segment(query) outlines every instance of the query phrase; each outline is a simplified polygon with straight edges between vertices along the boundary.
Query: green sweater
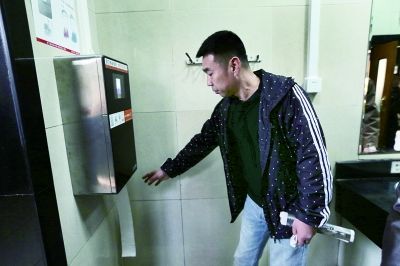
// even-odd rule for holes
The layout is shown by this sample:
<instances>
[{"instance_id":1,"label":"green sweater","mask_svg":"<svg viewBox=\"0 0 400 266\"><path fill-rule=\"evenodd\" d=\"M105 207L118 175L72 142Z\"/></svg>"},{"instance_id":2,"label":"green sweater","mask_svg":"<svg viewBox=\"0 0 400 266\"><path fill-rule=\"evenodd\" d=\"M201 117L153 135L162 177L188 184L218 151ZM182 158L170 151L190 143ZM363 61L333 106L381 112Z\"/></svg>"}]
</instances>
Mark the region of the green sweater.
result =
<instances>
[{"instance_id":1,"label":"green sweater","mask_svg":"<svg viewBox=\"0 0 400 266\"><path fill-rule=\"evenodd\" d=\"M247 188L248 194L258 205L262 206L261 184L262 172L261 174L260 159L258 137L258 121L259 113L260 89L258 89L247 101L240 101L237 97L232 97L231 104L229 108L228 125L228 136L232 153L233 166L236 171L240 172L247 184Z\"/></svg>"}]
</instances>

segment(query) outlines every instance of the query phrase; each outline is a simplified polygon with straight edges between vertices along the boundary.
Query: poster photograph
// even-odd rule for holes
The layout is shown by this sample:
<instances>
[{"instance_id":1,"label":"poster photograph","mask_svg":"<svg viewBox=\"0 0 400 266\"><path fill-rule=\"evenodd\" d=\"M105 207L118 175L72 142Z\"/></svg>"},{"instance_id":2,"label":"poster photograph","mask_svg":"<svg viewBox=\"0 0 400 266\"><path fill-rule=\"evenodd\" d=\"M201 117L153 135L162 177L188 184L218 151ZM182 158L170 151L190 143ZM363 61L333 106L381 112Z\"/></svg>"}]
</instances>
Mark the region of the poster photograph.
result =
<instances>
[{"instance_id":1,"label":"poster photograph","mask_svg":"<svg viewBox=\"0 0 400 266\"><path fill-rule=\"evenodd\" d=\"M31 0L36 37L37 41L74 54L80 54L79 36L78 32L76 11L74 0Z\"/></svg>"}]
</instances>

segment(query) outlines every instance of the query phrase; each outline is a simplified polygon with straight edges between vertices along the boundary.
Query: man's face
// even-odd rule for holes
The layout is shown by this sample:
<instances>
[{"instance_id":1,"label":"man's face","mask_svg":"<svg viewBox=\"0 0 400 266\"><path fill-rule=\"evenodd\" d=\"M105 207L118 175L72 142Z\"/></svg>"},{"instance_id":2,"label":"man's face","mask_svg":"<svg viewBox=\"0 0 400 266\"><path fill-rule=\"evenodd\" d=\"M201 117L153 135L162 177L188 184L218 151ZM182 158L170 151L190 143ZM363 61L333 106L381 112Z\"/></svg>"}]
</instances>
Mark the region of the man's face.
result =
<instances>
[{"instance_id":1,"label":"man's face","mask_svg":"<svg viewBox=\"0 0 400 266\"><path fill-rule=\"evenodd\" d=\"M203 71L207 74L207 86L211 86L213 91L217 94L221 95L223 97L228 97L233 95L237 92L236 86L236 81L234 78L233 72L229 70L229 65L225 66L215 60L215 56L211 54L204 56L202 62L202 67Z\"/></svg>"}]
</instances>

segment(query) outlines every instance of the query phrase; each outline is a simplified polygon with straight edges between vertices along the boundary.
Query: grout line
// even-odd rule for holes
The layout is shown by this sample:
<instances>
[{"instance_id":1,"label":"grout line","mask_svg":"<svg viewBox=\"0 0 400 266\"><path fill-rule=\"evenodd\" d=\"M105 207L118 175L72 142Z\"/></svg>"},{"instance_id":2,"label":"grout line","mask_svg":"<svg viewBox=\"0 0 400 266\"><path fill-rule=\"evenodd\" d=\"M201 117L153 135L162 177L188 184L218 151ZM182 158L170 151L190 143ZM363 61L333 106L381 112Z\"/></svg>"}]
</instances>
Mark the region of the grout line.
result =
<instances>
[{"instance_id":1,"label":"grout line","mask_svg":"<svg viewBox=\"0 0 400 266\"><path fill-rule=\"evenodd\" d=\"M182 189L182 185L181 181L182 179L180 175L178 180L177 180L179 183L179 193L180 191L179 197L180 207L181 221L181 225L182 243L183 261L183 265L186 266L185 244L184 225L183 213ZM175 119L175 127L176 135L175 133L176 147L174 148L178 148L179 144L178 129L178 112L175 111L174 113ZM175 104L175 109L176 107L176 102Z\"/></svg>"},{"instance_id":2,"label":"grout line","mask_svg":"<svg viewBox=\"0 0 400 266\"><path fill-rule=\"evenodd\" d=\"M181 199L183 198L177 199L178 198L170 199L130 199L131 202L141 202L139 201L145 202L149 202L154 201L152 202L161 201L185 201L202 200L223 199L227 199L226 195L225 197L216 197L198 198L191 198Z\"/></svg>"},{"instance_id":3,"label":"grout line","mask_svg":"<svg viewBox=\"0 0 400 266\"><path fill-rule=\"evenodd\" d=\"M185 242L184 225L183 213L183 209L182 202L183 204L182 193L182 189L181 178L179 178L180 190L180 202L181 220L182 221L181 224L182 239L182 243L183 261L183 265L186 266L186 262L185 247Z\"/></svg>"},{"instance_id":4,"label":"grout line","mask_svg":"<svg viewBox=\"0 0 400 266\"><path fill-rule=\"evenodd\" d=\"M95 15L99 15L116 14L121 14L138 13L155 12L166 12L170 10L166 9L153 9L155 10L150 9L148 10L135 10L117 11L105 11L95 12Z\"/></svg>"}]
</instances>

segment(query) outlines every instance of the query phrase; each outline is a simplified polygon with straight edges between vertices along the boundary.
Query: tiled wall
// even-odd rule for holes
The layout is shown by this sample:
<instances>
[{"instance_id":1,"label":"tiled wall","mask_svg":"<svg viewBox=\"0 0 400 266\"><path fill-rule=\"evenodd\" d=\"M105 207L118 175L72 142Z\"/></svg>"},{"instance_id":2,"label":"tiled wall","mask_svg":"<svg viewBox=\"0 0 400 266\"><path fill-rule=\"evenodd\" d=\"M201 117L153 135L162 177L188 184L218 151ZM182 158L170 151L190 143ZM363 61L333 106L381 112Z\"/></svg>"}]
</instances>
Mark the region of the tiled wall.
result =
<instances>
[{"instance_id":1,"label":"tiled wall","mask_svg":"<svg viewBox=\"0 0 400 266\"><path fill-rule=\"evenodd\" d=\"M95 0L95 8L100 52L126 62L130 68L130 73L138 162L138 169L128 186L132 202L138 252L136 259L124 260L124 265L230 265L237 240L240 221L230 224L222 164L218 150L185 174L171 181L165 182L158 187L149 187L142 182L141 176L148 171L159 167L167 157L173 157L201 127L220 98L212 93L199 66L186 66L185 51L193 57L204 39L217 30L228 29L237 33L243 39L249 56L260 55L261 63L251 65L253 69L263 68L268 71L293 77L302 85L305 72L305 62L308 0L262 0L240 1L217 0L187 1L180 0L124 1L113 2L104 0ZM356 159L361 112L362 95L371 1L359 0L322 0L319 72L323 80L322 91L312 99L324 129L331 161ZM311 265L337 265L339 242L318 235L311 245ZM379 249L375 248L372 256L379 255ZM262 259L265 264L268 255L266 251ZM340 259L346 266L346 257ZM334 214L331 221L337 222Z\"/></svg>"},{"instance_id":2,"label":"tiled wall","mask_svg":"<svg viewBox=\"0 0 400 266\"><path fill-rule=\"evenodd\" d=\"M202 41L210 34L220 29L229 29L239 34L243 40L250 56L260 55L261 63L251 65L253 69L263 68L268 71L294 77L299 83L303 84L307 26L307 0L212 0L173 0L123 1L90 0L76 1L79 12L82 53L102 53L129 64L138 162L139 168L128 185L130 194L136 234L137 258L120 260L120 250L117 215L112 199L108 197L73 198L61 123L52 57L66 53L36 42L31 32L55 185L68 263L74 265L230 265L238 235L239 221L231 225L221 160L218 150L185 174L157 187L147 187L140 178L145 172L157 168L168 157L173 157L201 126L219 100L206 85L205 77L199 66L185 66L185 51L193 57ZM324 129L331 161L356 159L361 112L362 94L371 0L322 0L319 71L323 81L322 91L312 99ZM361 237L357 245L344 246L333 240L322 236L317 236L311 245L310 265L349 265L354 256L361 260L360 265L381 254L378 248L370 246L368 255L359 251L370 244ZM31 14L31 1L26 0L28 14ZM267 251L261 260L265 265ZM32 26L32 16L28 15Z\"/></svg>"}]
</instances>

